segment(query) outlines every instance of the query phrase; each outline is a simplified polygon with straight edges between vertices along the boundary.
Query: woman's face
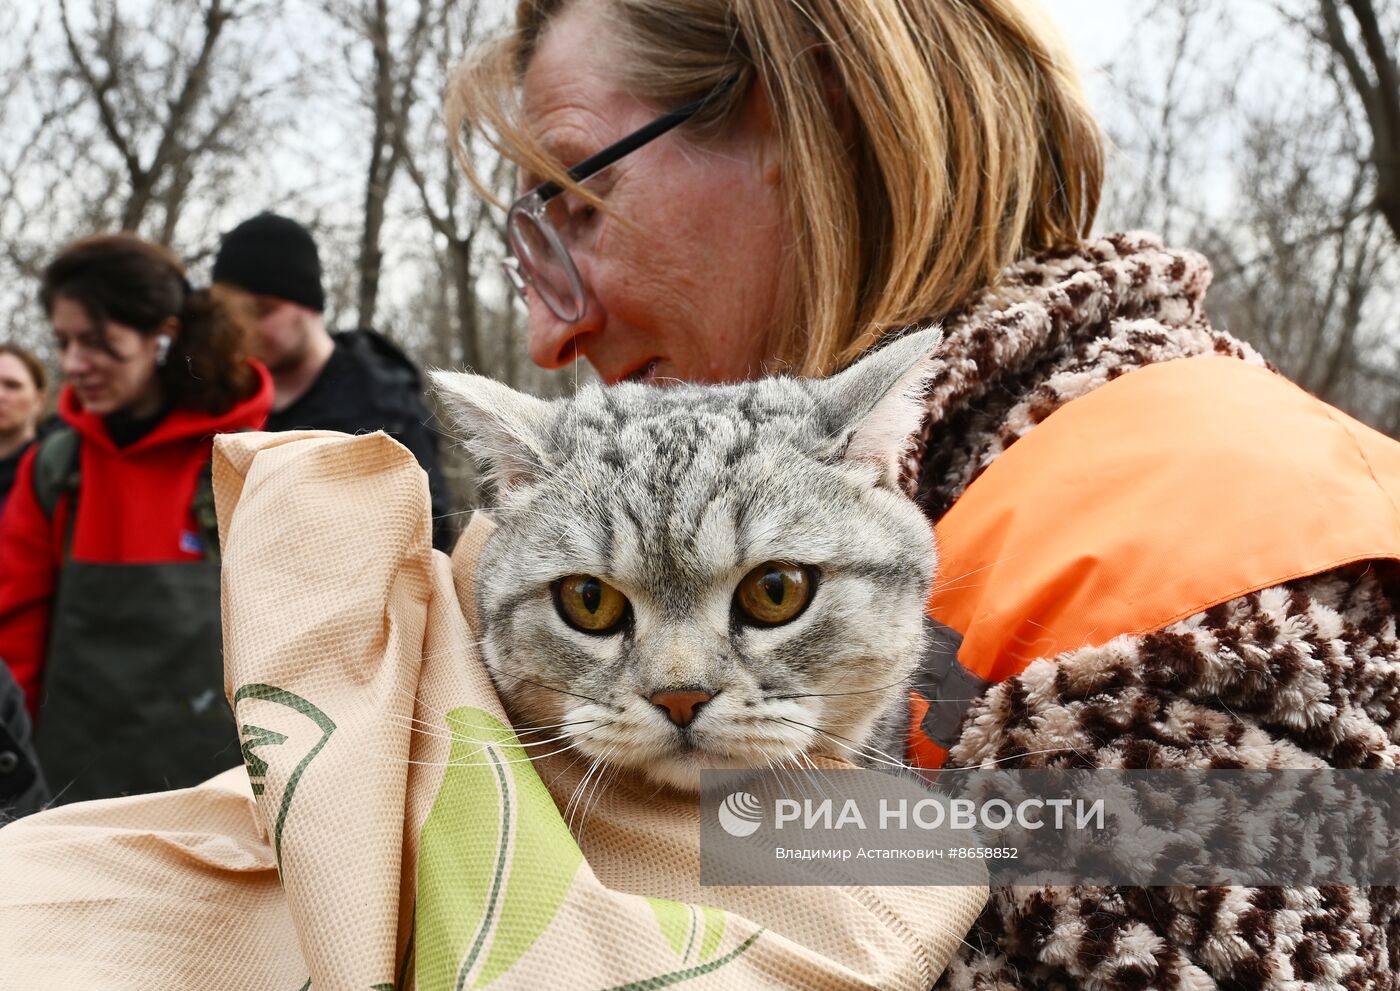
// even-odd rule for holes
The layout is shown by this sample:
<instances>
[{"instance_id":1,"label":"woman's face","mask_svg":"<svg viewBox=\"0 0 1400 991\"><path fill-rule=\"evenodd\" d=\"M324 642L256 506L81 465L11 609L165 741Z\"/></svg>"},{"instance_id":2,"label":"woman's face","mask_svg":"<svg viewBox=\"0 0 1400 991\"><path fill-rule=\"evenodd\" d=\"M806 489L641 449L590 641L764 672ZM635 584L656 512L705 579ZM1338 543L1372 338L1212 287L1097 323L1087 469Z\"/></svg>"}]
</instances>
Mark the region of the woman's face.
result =
<instances>
[{"instance_id":1,"label":"woman's face","mask_svg":"<svg viewBox=\"0 0 1400 991\"><path fill-rule=\"evenodd\" d=\"M777 145L761 94L750 93L733 132L696 146L675 130L630 154L588 184L616 215L596 211L569 195L570 222L563 235L582 278L587 309L576 324L562 323L533 293L529 293L529 348L535 363L556 369L584 356L606 382L671 378L701 382L732 381L759 376L783 289L781 275L791 239L781 192ZM524 79L525 109L544 147L567 166L578 162L673 108L648 105L618 89L607 70L617 60L607 43L610 32L593 1L583 0L566 8L545 31ZM524 174L521 186L531 188L541 178Z\"/></svg>"},{"instance_id":2,"label":"woman's face","mask_svg":"<svg viewBox=\"0 0 1400 991\"><path fill-rule=\"evenodd\" d=\"M0 437L8 441L15 436L25 437L32 436L43 409L45 394L38 387L29 369L21 359L10 353L0 353Z\"/></svg>"},{"instance_id":3,"label":"woman's face","mask_svg":"<svg viewBox=\"0 0 1400 991\"><path fill-rule=\"evenodd\" d=\"M158 334L145 335L128 326L112 321L106 324L106 347L94 322L83 307L72 300L59 296L54 299L51 318L61 370L84 409L99 415L123 412L134 417L150 416L160 409L162 394L157 375Z\"/></svg>"}]
</instances>

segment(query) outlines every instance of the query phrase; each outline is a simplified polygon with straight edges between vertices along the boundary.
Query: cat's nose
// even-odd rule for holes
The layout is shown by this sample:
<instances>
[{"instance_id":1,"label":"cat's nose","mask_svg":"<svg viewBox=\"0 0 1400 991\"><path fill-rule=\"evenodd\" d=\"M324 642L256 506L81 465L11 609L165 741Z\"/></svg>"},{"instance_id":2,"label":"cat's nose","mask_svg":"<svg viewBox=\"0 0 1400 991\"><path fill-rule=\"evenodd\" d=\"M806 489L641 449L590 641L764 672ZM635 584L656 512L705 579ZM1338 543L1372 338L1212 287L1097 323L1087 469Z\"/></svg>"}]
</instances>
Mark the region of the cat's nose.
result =
<instances>
[{"instance_id":1,"label":"cat's nose","mask_svg":"<svg viewBox=\"0 0 1400 991\"><path fill-rule=\"evenodd\" d=\"M691 723L700 707L711 700L713 696L703 691L695 690L664 690L651 695L649 701L654 705L665 710L670 720L677 725L684 727Z\"/></svg>"}]
</instances>

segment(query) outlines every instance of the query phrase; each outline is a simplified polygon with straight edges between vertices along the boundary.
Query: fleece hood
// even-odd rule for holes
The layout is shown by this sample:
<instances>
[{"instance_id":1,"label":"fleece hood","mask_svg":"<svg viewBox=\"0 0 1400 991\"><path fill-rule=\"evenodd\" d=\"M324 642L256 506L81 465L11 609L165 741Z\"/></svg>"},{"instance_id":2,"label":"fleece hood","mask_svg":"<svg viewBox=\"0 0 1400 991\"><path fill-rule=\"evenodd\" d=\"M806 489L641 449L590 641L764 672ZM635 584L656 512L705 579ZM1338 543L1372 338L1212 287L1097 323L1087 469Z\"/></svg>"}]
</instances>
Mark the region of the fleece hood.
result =
<instances>
[{"instance_id":1,"label":"fleece hood","mask_svg":"<svg viewBox=\"0 0 1400 991\"><path fill-rule=\"evenodd\" d=\"M1195 251L1169 249L1154 234L1113 234L1023 260L1005 269L996 283L944 321L944 340L926 398L927 414L922 433L904 464L905 488L937 520L980 472L1016 441L1065 404L1130 371L1156 363L1204 354L1229 355L1257 365L1268 365L1252 347L1211 326L1204 302L1212 276L1207 261Z\"/></svg>"}]
</instances>

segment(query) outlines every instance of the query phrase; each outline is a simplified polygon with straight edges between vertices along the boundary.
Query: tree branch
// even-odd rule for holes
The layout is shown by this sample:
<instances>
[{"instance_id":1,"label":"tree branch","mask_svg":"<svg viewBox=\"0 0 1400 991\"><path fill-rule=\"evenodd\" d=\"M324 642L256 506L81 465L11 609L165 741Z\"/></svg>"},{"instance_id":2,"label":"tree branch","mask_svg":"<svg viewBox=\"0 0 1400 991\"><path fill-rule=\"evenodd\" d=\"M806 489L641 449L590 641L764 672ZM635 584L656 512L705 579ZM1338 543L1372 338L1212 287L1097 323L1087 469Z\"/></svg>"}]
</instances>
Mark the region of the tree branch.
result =
<instances>
[{"instance_id":1,"label":"tree branch","mask_svg":"<svg viewBox=\"0 0 1400 991\"><path fill-rule=\"evenodd\" d=\"M78 73L96 101L103 130L124 163L133 187L145 181L146 175L128 137L120 126L117 113L111 102L110 94L115 85L115 53L109 53L107 73L99 80L82 51L69 19L68 0L60 0L60 18L69 54ZM109 42L116 44L115 12L112 12L113 22L109 31Z\"/></svg>"}]
</instances>

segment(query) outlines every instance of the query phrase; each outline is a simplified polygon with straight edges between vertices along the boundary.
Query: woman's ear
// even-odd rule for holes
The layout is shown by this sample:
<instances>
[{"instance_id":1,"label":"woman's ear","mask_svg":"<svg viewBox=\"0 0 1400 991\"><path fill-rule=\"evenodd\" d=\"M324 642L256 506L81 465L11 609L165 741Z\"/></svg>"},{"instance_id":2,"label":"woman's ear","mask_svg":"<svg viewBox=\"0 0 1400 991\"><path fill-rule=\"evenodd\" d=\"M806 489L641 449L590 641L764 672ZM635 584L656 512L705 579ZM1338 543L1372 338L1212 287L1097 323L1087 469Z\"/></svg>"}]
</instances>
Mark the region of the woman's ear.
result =
<instances>
[{"instance_id":1,"label":"woman's ear","mask_svg":"<svg viewBox=\"0 0 1400 991\"><path fill-rule=\"evenodd\" d=\"M765 185L778 186L782 180L782 152L771 101L760 79L755 78L742 99L742 107L740 113L740 133L755 147L761 179Z\"/></svg>"},{"instance_id":2,"label":"woman's ear","mask_svg":"<svg viewBox=\"0 0 1400 991\"><path fill-rule=\"evenodd\" d=\"M178 317L174 316L168 316L156 329L156 336L164 335L170 338L172 342L178 338L182 328L182 324Z\"/></svg>"},{"instance_id":3,"label":"woman's ear","mask_svg":"<svg viewBox=\"0 0 1400 991\"><path fill-rule=\"evenodd\" d=\"M760 78L756 79L744 97L743 127L759 146L761 176L766 185L776 186L781 183L783 170L782 149L771 100ZM849 151L856 146L856 117L844 82L830 49L815 46L812 52L829 112L842 144Z\"/></svg>"}]
</instances>

